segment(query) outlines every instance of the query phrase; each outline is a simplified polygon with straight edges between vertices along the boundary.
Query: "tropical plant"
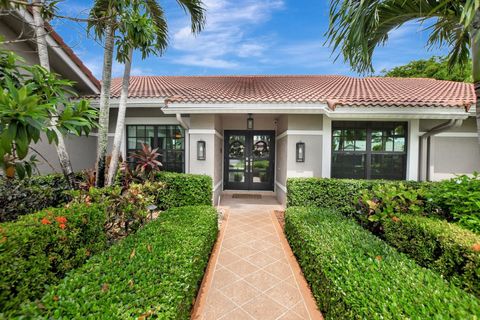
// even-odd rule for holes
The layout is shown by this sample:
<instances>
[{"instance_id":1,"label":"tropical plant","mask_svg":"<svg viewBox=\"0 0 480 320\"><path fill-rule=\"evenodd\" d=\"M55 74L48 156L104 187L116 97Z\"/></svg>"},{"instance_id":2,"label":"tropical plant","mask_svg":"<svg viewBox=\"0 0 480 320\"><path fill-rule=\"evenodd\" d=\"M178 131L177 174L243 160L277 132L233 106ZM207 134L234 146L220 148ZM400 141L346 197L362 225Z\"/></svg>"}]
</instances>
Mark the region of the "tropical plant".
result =
<instances>
[{"instance_id":1,"label":"tropical plant","mask_svg":"<svg viewBox=\"0 0 480 320\"><path fill-rule=\"evenodd\" d=\"M127 105L128 90L132 60L133 50L138 49L141 51L142 60L151 54L162 55L167 46L168 38L167 23L162 9L156 1L144 1L138 0L130 2L130 8L123 8L124 11L119 20L119 32L122 36L117 43L117 60L125 64L124 73L117 117L117 122L116 126L111 159L108 172L107 185L111 185L114 181L118 166L118 161L125 123L125 116ZM197 33L201 31L205 19L201 1L197 0L191 0L187 1L177 1L191 16L191 29L192 33Z\"/></svg>"},{"instance_id":2,"label":"tropical plant","mask_svg":"<svg viewBox=\"0 0 480 320\"><path fill-rule=\"evenodd\" d=\"M142 51L142 59L153 53L161 53L166 48L168 35L167 26L162 7L155 0L122 1L96 0L90 14L89 29L93 29L98 39L105 39L104 64L102 76L102 87L100 97L100 126L97 144L97 186L101 187L105 185L106 158L108 138L108 122L110 90L112 71L113 50L117 34L117 60L131 65L133 49L138 48ZM192 31L196 33L202 29L205 19L201 0L177 0L178 4L191 16ZM128 94L128 86L131 66L126 66L122 85L121 102L126 105L126 101ZM113 156L112 170L116 170L118 166L118 156ZM117 127L124 119L124 111L119 110L119 116L117 120ZM116 172L111 170L110 183L112 183ZM122 126L116 133L121 137ZM119 150L120 141L118 137L116 146ZM95 21L99 17L103 18ZM104 17L112 17L107 19Z\"/></svg>"},{"instance_id":3,"label":"tropical plant","mask_svg":"<svg viewBox=\"0 0 480 320\"><path fill-rule=\"evenodd\" d=\"M161 154L158 152L158 148L152 149L148 144L142 144L142 149L133 153L130 157L134 161L135 167L136 175L145 179L146 180L153 180L156 173L160 171L162 163L158 160Z\"/></svg>"},{"instance_id":4,"label":"tropical plant","mask_svg":"<svg viewBox=\"0 0 480 320\"><path fill-rule=\"evenodd\" d=\"M375 48L387 42L389 32L401 26L408 21L418 21L432 23L429 28L430 34L427 44L431 46L435 45L446 46L451 49L448 55L448 63L451 68L457 65L466 65L470 58L472 62L472 76L476 94L476 105L480 106L480 1L476 0L364 0L360 1L346 0L332 0L330 10L330 24L327 35L334 51L338 51L356 72L373 72L372 59ZM480 108L477 107L477 128L479 132L479 145L480 143Z\"/></svg>"},{"instance_id":5,"label":"tropical plant","mask_svg":"<svg viewBox=\"0 0 480 320\"><path fill-rule=\"evenodd\" d=\"M448 59L445 57L440 57L434 56L428 59L414 60L405 65L395 67L391 69L385 69L381 71L382 75L386 77L417 78L430 78L440 80L445 80L465 82L472 82L472 65L469 61L466 66L462 67L457 65L452 68L448 67Z\"/></svg>"},{"instance_id":6,"label":"tropical plant","mask_svg":"<svg viewBox=\"0 0 480 320\"><path fill-rule=\"evenodd\" d=\"M0 51L0 63L5 67L0 75L0 83L1 87L0 94L0 162L7 176L13 178L16 173L21 178L31 175L36 161L35 155L26 160L27 155L32 151L43 157L34 149L30 145L39 141L42 133L46 133L49 143L59 143L59 136L69 133L73 133L77 135L88 134L96 124L97 113L85 99L77 102L72 102L71 97L77 95L70 89L73 85L71 81L59 79L57 75L38 65L30 66L25 66L22 59L10 51ZM54 126L51 119L55 119ZM67 179L71 185L71 179Z\"/></svg>"}]
</instances>

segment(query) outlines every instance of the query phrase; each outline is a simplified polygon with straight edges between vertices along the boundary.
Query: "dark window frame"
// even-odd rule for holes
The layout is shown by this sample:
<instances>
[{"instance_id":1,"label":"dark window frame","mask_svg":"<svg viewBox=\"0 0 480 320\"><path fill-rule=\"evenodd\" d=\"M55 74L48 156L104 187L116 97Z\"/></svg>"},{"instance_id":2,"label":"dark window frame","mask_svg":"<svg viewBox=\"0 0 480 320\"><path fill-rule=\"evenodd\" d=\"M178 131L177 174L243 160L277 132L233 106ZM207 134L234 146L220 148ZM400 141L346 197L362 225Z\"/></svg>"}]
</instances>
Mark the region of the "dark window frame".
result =
<instances>
[{"instance_id":1,"label":"dark window frame","mask_svg":"<svg viewBox=\"0 0 480 320\"><path fill-rule=\"evenodd\" d=\"M408 122L402 121L383 122L381 121L334 121L332 124L332 135L331 144L332 148L331 157L331 178L374 179L406 180L406 169L408 158L408 130L409 126ZM354 130L361 129L366 131L366 146L365 150L339 150L335 150L334 140L336 136L333 134L337 130ZM347 177L343 175L336 175L334 171L335 155L359 156L363 156L364 170L362 177L353 175L353 171L351 177ZM372 174L372 159L377 156L401 156L401 173L398 175L392 174L390 175L380 174L376 176ZM385 136L392 138L392 151L381 150L381 151L372 150L372 131L393 130L399 126L403 126L403 134L395 134ZM395 151L395 138L403 139L403 151ZM382 140L385 139L382 131Z\"/></svg>"},{"instance_id":2,"label":"dark window frame","mask_svg":"<svg viewBox=\"0 0 480 320\"><path fill-rule=\"evenodd\" d=\"M152 148L158 148L158 151L161 155L160 160L162 163L162 170L168 171L185 173L185 155L186 143L185 130L180 125L168 124L134 124L132 125L126 125L126 147L127 161L133 164L129 156L133 152L140 150L137 146L139 139L148 140L146 127L153 127L153 137L149 137L153 140ZM182 148L169 148L168 145L175 146L173 140L179 140ZM136 148L130 148L129 139L135 139ZM179 130L181 134L180 138L170 135L177 130ZM135 136L130 136L129 133L131 128L135 128ZM160 146L160 138L165 138L164 146ZM160 137L159 132L165 132L165 137ZM144 135L138 135L139 130L144 131ZM167 143L168 138L172 140L171 143ZM180 162L177 158L180 153Z\"/></svg>"}]
</instances>

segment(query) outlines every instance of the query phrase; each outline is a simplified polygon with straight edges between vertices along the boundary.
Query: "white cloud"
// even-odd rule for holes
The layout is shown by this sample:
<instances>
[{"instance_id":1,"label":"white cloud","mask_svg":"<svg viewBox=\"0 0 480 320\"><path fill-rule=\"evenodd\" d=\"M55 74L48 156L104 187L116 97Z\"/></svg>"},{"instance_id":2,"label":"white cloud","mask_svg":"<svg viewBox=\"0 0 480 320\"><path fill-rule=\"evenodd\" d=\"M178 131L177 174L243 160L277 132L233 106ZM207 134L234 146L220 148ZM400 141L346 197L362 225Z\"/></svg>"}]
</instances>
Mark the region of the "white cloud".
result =
<instances>
[{"instance_id":1,"label":"white cloud","mask_svg":"<svg viewBox=\"0 0 480 320\"><path fill-rule=\"evenodd\" d=\"M261 38L266 35L254 36L250 35L255 26L269 20L274 12L283 8L283 0L268 0L264 1L250 0L205 0L207 25L199 35L191 35L188 18L182 18L181 22L173 23L176 27L172 38L172 46L181 56L173 61L185 65L200 66L208 66L212 64L217 68L232 68L239 65L239 59L255 56L260 57L268 46ZM195 59L190 58L195 55Z\"/></svg>"},{"instance_id":2,"label":"white cloud","mask_svg":"<svg viewBox=\"0 0 480 320\"><path fill-rule=\"evenodd\" d=\"M172 60L176 63L184 65L202 67L214 68L225 69L231 69L236 68L239 66L237 63L222 59L211 58L205 57L201 58L192 55L188 55Z\"/></svg>"}]
</instances>

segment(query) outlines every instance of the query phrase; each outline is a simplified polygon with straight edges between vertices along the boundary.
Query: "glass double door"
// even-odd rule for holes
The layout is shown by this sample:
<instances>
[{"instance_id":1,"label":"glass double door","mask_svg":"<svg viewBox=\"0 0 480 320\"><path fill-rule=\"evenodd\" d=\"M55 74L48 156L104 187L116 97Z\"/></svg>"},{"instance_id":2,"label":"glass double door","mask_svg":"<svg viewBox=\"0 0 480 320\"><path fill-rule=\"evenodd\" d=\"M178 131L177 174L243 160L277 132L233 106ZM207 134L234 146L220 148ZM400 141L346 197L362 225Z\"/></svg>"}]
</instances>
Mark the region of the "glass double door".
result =
<instances>
[{"instance_id":1,"label":"glass double door","mask_svg":"<svg viewBox=\"0 0 480 320\"><path fill-rule=\"evenodd\" d=\"M224 152L225 157L224 174L224 188L235 190L274 190L274 184L275 136L275 131L225 131L224 137L225 141Z\"/></svg>"}]
</instances>

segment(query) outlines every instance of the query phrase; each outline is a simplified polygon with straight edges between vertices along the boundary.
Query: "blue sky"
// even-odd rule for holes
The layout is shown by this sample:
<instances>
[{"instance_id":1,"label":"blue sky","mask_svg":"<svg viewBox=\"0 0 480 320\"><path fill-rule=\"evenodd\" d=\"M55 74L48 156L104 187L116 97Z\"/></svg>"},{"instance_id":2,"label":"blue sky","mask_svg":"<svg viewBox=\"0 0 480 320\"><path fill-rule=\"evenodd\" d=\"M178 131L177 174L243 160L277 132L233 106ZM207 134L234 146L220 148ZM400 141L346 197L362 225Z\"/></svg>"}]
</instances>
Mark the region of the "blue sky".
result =
<instances>
[{"instance_id":1,"label":"blue sky","mask_svg":"<svg viewBox=\"0 0 480 320\"><path fill-rule=\"evenodd\" d=\"M324 44L326 31L328 27L328 0L204 0L207 10L207 22L205 30L197 37L190 34L189 19L178 6L175 0L165 0L160 2L165 9L169 25L169 47L163 57L153 56L141 61L139 54L135 55L132 70L132 75L218 75L241 74L331 74L356 75L341 58L336 62L330 48ZM375 72L379 73L382 69L404 64L414 59L425 58L446 53L446 49L427 50L425 43L428 37L424 27L416 23L410 23L390 33L390 40L386 46L377 49L374 58ZM87 37L84 25L64 20L57 20L52 23L56 29L96 76L100 79L103 55L102 47L94 40ZM85 16L92 2L88 0L79 1L67 0L59 4L61 13L72 16ZM122 76L123 67L116 62L113 69L114 76Z\"/></svg>"}]
</instances>

